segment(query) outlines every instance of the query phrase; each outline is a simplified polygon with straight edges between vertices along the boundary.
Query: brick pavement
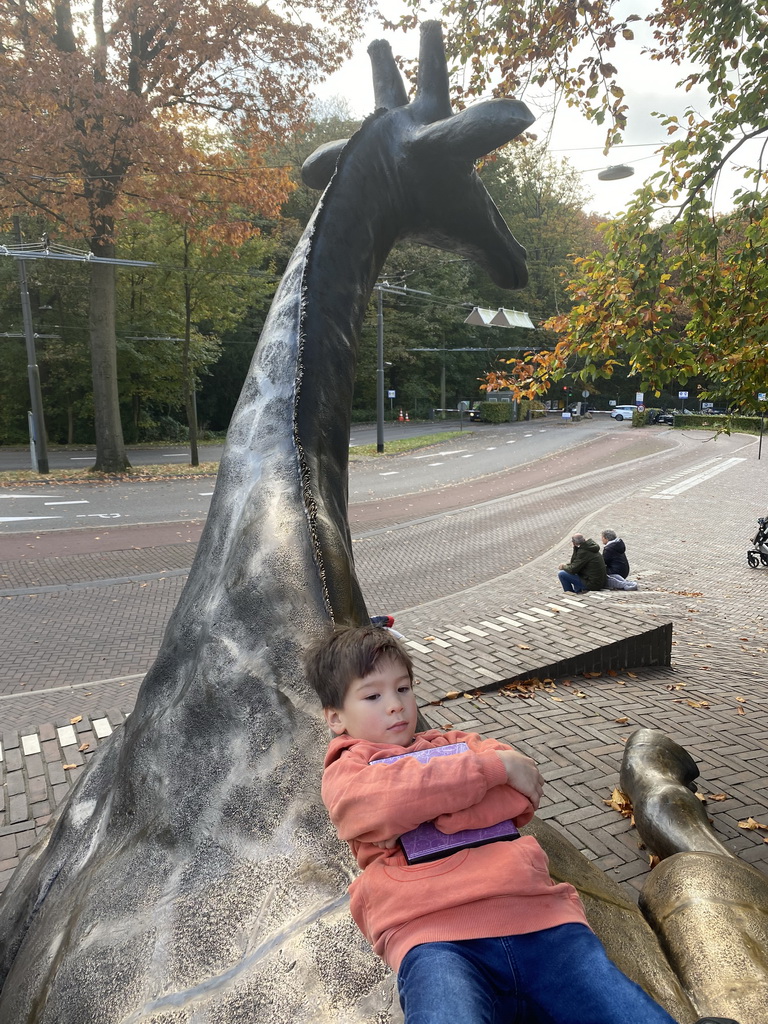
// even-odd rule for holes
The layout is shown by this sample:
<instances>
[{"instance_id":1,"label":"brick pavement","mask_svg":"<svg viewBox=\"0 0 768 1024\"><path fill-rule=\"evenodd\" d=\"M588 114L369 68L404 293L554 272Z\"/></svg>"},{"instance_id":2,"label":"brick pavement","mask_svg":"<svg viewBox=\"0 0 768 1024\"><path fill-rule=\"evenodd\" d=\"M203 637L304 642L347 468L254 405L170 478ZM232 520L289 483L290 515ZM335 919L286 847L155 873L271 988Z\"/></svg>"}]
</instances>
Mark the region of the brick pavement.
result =
<instances>
[{"instance_id":1,"label":"brick pavement","mask_svg":"<svg viewBox=\"0 0 768 1024\"><path fill-rule=\"evenodd\" d=\"M466 540L482 517L500 547L499 564L474 585L433 601L420 592L409 608L382 602L376 610L394 610L415 656L425 714L432 724L470 727L513 742L538 760L549 786L539 815L557 823L586 855L632 892L639 888L649 867L630 823L602 803L616 783L623 742L639 726L662 728L689 749L701 767L702 791L728 797L707 804L716 832L733 852L767 870L768 848L760 833L738 829L738 821L751 815L762 822L768 817L765 668L768 639L762 601L768 570L749 570L744 555L758 515L764 513L766 462L756 462L756 445L737 451L746 439L731 438L720 457L702 449L701 463L733 455L745 459L700 485L681 490L692 470L675 467L659 482L618 488L590 503L577 487L550 489L436 519L428 517L410 533L432 558L443 557L441 572L460 574L460 587L468 570ZM3 724L0 847L0 887L81 770L73 754L88 759L101 741L92 727L96 720L117 728L133 704L143 668L104 681L79 685L73 660L63 688L42 684L37 693L20 693L0 699ZM568 555L568 534L577 530L596 536L606 525L618 530L627 542L639 592L605 592L569 602L559 590L552 567ZM515 515L529 499L547 540L556 529L557 546L529 561L514 543ZM158 622L171 610L183 574L116 585L136 589ZM374 530L356 540L356 554L364 584L380 583L381 562L366 559L366 549L381 553L375 538L388 537L390 566L406 533L392 528L384 534ZM91 585L80 590L91 603L81 615L80 651L96 647L94 671L112 642L100 644L87 634L88 611L109 600L110 589ZM672 664L636 669L639 662L658 660L659 638L673 621ZM39 610L73 594L72 587L30 595ZM629 651L630 637L656 632L657 650ZM507 681L537 673L542 683L510 688ZM59 732L78 716L76 746ZM439 528L447 525L450 542L437 550ZM131 553L134 566L146 566L145 553ZM502 684L501 689L468 697L480 688ZM606 642L614 645L615 660L605 661ZM444 701L449 690L460 690L463 696ZM162 623L145 650L159 642Z\"/></svg>"}]
</instances>

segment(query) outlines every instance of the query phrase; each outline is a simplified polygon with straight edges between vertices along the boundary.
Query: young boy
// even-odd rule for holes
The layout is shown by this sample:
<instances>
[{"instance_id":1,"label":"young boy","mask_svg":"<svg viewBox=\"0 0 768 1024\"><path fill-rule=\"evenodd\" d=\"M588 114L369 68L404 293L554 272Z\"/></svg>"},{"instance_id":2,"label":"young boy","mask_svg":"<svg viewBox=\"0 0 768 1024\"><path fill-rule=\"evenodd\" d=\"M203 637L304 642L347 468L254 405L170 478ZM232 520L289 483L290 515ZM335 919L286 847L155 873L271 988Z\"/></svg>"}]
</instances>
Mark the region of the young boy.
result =
<instances>
[{"instance_id":1,"label":"young boy","mask_svg":"<svg viewBox=\"0 0 768 1024\"><path fill-rule=\"evenodd\" d=\"M326 754L321 794L340 839L348 841L363 873L350 886L351 914L373 948L397 973L400 998L407 1024L508 1024L674 1024L672 1018L612 964L588 925L576 890L567 883L555 884L549 876L547 857L534 838L526 836L463 849L427 863L408 864L398 837L430 820L444 833L488 827L511 817L520 826L531 819L541 797L542 779L531 760L499 742L459 731L416 731L417 713L409 654L387 629L368 626L338 629L309 652L306 662L307 678L320 697L327 723L335 735ZM469 750L424 761L407 756L382 765L377 760L463 741Z\"/></svg>"}]
</instances>

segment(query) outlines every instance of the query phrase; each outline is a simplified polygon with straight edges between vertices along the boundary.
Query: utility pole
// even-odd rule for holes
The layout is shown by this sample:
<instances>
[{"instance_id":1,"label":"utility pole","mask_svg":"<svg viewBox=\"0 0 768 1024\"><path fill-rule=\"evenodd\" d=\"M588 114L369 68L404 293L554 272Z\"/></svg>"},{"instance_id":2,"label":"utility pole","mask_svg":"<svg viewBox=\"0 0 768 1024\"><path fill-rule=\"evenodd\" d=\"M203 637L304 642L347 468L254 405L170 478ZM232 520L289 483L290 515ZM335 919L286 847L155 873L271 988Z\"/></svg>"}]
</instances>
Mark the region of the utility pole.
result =
<instances>
[{"instance_id":1,"label":"utility pole","mask_svg":"<svg viewBox=\"0 0 768 1024\"><path fill-rule=\"evenodd\" d=\"M44 419L39 370L36 360L35 341L27 282L26 268L24 259L17 259L19 278L23 323L27 357L27 366L34 431L33 441L37 473L47 474L49 470L46 430ZM19 217L15 216L13 219L16 236L20 246L22 241Z\"/></svg>"},{"instance_id":2,"label":"utility pole","mask_svg":"<svg viewBox=\"0 0 768 1024\"><path fill-rule=\"evenodd\" d=\"M375 285L377 292L377 414L377 453L382 454L384 450L384 338L382 285Z\"/></svg>"}]
</instances>

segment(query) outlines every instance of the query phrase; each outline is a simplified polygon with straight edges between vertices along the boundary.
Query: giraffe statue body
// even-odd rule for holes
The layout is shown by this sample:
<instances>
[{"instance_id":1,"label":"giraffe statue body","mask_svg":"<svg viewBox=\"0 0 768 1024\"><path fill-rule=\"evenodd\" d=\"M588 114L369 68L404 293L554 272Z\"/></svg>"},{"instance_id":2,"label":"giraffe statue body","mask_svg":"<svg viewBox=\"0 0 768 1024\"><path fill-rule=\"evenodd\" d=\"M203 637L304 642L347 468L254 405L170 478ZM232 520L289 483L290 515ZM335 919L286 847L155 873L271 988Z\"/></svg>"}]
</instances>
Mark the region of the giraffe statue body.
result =
<instances>
[{"instance_id":1,"label":"giraffe statue body","mask_svg":"<svg viewBox=\"0 0 768 1024\"><path fill-rule=\"evenodd\" d=\"M377 109L351 141L323 146L304 166L305 181L325 191L278 288L232 421L208 520L184 591L128 721L101 747L51 827L13 876L0 907L0 1024L363 1024L385 1024L392 979L358 934L348 913L346 889L357 867L330 829L318 792L326 734L300 669L303 649L331 622L364 622L368 614L355 574L347 518L348 438L358 335L373 284L392 244L407 237L473 257L504 287L523 287L527 278L524 251L511 234L473 169L475 160L523 132L534 120L524 104L508 99L486 101L453 115L440 25L424 23L417 94L410 103L387 43L371 44ZM538 822L537 833L550 854L553 873L576 883L611 955L686 1024L695 1016L638 911L569 845Z\"/></svg>"},{"instance_id":2,"label":"giraffe statue body","mask_svg":"<svg viewBox=\"0 0 768 1024\"><path fill-rule=\"evenodd\" d=\"M502 285L517 286L526 281L525 252L513 238L473 169L475 160L525 130L534 120L524 104L500 99L452 116L440 25L424 24L418 94L410 104L387 43L371 44L377 111L350 142L327 147L306 165L306 176L326 191L288 266L270 311L228 433L210 513L189 578L128 722L101 748L43 841L28 855L4 894L0 932L0 1022L34 1024L283 1022L381 1020L385 970L354 931L344 894L355 867L330 830L318 794L325 733L301 673L301 651L330 622L363 622L368 614L354 571L347 518L347 466L350 412L359 329L377 273L397 238L413 237L478 258Z\"/></svg>"}]
</instances>

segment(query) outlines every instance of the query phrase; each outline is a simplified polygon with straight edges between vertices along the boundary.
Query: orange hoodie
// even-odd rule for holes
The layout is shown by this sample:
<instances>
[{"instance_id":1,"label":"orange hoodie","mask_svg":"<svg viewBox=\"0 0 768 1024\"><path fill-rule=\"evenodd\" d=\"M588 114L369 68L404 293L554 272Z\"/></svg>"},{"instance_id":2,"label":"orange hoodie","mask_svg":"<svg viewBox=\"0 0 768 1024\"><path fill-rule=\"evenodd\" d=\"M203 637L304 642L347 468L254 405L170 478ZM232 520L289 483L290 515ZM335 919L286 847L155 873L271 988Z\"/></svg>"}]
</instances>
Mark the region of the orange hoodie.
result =
<instances>
[{"instance_id":1,"label":"orange hoodie","mask_svg":"<svg viewBox=\"0 0 768 1024\"><path fill-rule=\"evenodd\" d=\"M445 833L490 826L510 817L523 826L534 815L530 800L507 784L506 769L493 750L511 749L505 744L470 733L432 730L417 734L409 748L341 736L331 742L325 760L321 794L340 839L348 841L363 873L349 886L351 915L375 950L395 971L410 948L421 943L521 934L569 923L587 923L577 891L567 883L555 884L549 876L547 857L535 839L529 836L461 850L442 859L409 866L399 844L388 850L375 845L432 820ZM461 742L468 744L468 752L422 762L407 757L387 765L372 765L368 762L422 749Z\"/></svg>"}]
</instances>

